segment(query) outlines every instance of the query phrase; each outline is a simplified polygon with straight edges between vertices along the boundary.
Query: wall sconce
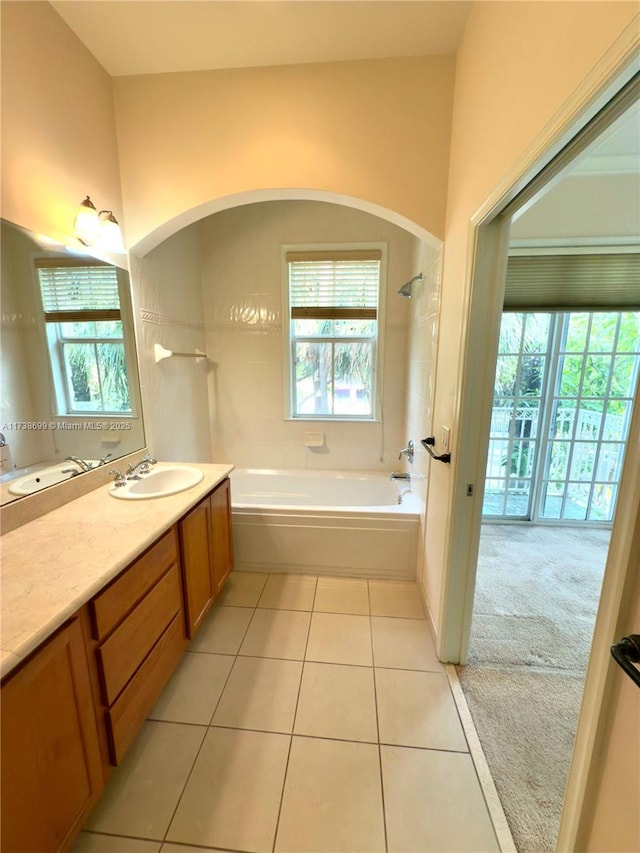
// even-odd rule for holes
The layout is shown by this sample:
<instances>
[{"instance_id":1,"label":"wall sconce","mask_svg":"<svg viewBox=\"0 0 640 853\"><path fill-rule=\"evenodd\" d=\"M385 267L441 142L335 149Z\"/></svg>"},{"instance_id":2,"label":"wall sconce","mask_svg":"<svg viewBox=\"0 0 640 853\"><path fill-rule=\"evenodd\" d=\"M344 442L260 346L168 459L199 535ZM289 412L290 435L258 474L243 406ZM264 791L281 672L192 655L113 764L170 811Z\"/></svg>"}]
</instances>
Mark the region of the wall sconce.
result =
<instances>
[{"instance_id":1,"label":"wall sconce","mask_svg":"<svg viewBox=\"0 0 640 853\"><path fill-rule=\"evenodd\" d=\"M119 224L111 210L102 210L98 211L88 195L79 206L74 222L74 232L78 240L85 246L96 246L106 251L117 254L122 254L126 252Z\"/></svg>"}]
</instances>

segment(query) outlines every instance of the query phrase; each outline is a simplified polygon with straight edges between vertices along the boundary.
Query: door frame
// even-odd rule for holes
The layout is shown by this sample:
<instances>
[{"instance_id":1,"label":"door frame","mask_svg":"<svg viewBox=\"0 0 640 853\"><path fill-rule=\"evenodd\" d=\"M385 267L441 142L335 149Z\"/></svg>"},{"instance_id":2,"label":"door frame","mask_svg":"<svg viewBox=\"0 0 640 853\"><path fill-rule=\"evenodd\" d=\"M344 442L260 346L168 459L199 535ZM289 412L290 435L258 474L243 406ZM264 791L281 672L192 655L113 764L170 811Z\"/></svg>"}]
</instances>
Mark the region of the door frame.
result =
<instances>
[{"instance_id":1,"label":"door frame","mask_svg":"<svg viewBox=\"0 0 640 853\"><path fill-rule=\"evenodd\" d=\"M464 299L464 323L460 348L455 423L475 423L474 431L456 431L452 455L452 487L450 495L442 594L439 606L440 635L437 650L442 661L466 664L469 646L482 513L482 505L500 321L503 305L511 215L533 203L542 189L588 144L582 131L640 70L640 47L636 19L626 29L469 222ZM607 601L599 609L559 835L558 850L572 849L588 818L587 796L596 738L605 710L605 692L609 662L609 646L617 628L625 584L633 569L625 555L629 553L635 515L640 507L636 482L640 471L640 406L636 397L617 505L629 507L631 517L615 512L602 596ZM592 138L600 134L596 121Z\"/></svg>"}]
</instances>

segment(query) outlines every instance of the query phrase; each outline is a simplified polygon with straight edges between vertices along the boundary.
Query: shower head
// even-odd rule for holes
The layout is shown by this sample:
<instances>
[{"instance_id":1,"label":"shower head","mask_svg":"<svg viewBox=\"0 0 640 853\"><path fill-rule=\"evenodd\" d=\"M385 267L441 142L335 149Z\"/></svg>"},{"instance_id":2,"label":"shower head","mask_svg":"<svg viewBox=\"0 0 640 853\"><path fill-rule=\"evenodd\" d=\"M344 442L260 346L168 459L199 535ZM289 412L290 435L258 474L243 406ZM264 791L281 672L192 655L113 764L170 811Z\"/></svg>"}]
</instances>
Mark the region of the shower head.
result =
<instances>
[{"instance_id":1,"label":"shower head","mask_svg":"<svg viewBox=\"0 0 640 853\"><path fill-rule=\"evenodd\" d=\"M422 282L423 278L423 274L419 273L418 275L414 276L411 280L407 282L396 292L400 295L406 298L411 299L413 294L412 293L412 287L414 283L418 281Z\"/></svg>"}]
</instances>

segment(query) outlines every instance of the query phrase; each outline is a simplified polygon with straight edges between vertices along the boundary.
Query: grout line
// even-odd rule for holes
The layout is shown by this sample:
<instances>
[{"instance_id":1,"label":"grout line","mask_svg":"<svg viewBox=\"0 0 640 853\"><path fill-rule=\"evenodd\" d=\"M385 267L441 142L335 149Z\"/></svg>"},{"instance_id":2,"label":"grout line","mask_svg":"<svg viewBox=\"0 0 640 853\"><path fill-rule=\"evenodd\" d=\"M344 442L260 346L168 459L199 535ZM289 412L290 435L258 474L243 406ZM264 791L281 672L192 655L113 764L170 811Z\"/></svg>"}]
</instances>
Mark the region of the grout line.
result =
<instances>
[{"instance_id":1,"label":"grout line","mask_svg":"<svg viewBox=\"0 0 640 853\"><path fill-rule=\"evenodd\" d=\"M275 853L280 820L284 799L284 795L293 741L293 736L302 686L307 648L310 634L312 619L311 615L308 626L302 665L300 673L300 679L292 723L292 730L290 736L289 748L284 772L279 806L276 821L272 849L272 853ZM315 582L314 593L312 605L315 603L315 599L317 592L317 576Z\"/></svg>"},{"instance_id":2,"label":"grout line","mask_svg":"<svg viewBox=\"0 0 640 853\"><path fill-rule=\"evenodd\" d=\"M190 779L192 775L210 729L211 722L214 716L235 665L238 656L237 652L234 656L234 662L230 668L219 696L212 713L205 734L197 751L181 792L166 828L162 841L163 845L167 842L167 836L178 809L183 798ZM245 635L249 628L255 614L255 607L254 613L249 621L245 630ZM207 620L212 617L213 606L207 616Z\"/></svg>"},{"instance_id":3,"label":"grout line","mask_svg":"<svg viewBox=\"0 0 640 853\"><path fill-rule=\"evenodd\" d=\"M518 853L488 764L460 683L455 666L448 663L445 668L450 687L469 747L471 756L480 786L500 849L502 853Z\"/></svg>"},{"instance_id":4,"label":"grout line","mask_svg":"<svg viewBox=\"0 0 640 853\"><path fill-rule=\"evenodd\" d=\"M375 659L374 639L371 609L371 595L369 581L367 581L367 587L369 602L369 623L371 644L372 664L372 669L374 692L374 704L376 717L377 743L378 750L382 808L383 824L385 844L385 851L389 850L384 786L384 781L382 763L382 755L380 739L380 728L378 708L377 689Z\"/></svg>"}]
</instances>

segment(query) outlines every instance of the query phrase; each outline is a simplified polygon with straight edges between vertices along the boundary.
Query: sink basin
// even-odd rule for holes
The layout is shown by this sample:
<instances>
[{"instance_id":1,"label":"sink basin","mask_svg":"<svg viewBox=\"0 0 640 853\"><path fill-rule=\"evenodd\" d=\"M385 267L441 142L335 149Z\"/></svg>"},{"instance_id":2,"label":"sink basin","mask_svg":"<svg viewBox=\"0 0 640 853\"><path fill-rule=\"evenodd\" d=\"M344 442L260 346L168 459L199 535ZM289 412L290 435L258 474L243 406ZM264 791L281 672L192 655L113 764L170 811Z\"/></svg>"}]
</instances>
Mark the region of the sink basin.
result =
<instances>
[{"instance_id":1,"label":"sink basin","mask_svg":"<svg viewBox=\"0 0 640 853\"><path fill-rule=\"evenodd\" d=\"M194 467L177 465L170 467L154 467L151 472L145 475L139 480L129 480L125 486L118 487L112 486L109 493L116 498L132 500L152 499L175 494L188 489L198 484L204 477L204 473Z\"/></svg>"},{"instance_id":2,"label":"sink basin","mask_svg":"<svg viewBox=\"0 0 640 853\"><path fill-rule=\"evenodd\" d=\"M39 469L16 479L12 481L8 487L8 491L14 495L30 495L40 490L67 480L71 478L73 474L67 473L63 473L63 470L76 469L79 474L80 472L75 464L68 462L64 462L57 465Z\"/></svg>"}]
</instances>

